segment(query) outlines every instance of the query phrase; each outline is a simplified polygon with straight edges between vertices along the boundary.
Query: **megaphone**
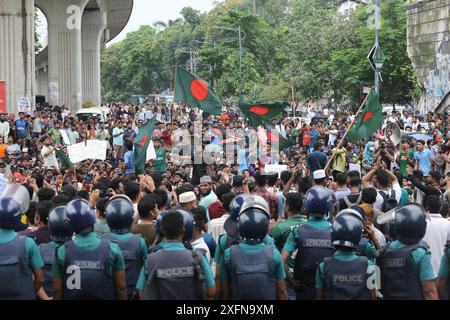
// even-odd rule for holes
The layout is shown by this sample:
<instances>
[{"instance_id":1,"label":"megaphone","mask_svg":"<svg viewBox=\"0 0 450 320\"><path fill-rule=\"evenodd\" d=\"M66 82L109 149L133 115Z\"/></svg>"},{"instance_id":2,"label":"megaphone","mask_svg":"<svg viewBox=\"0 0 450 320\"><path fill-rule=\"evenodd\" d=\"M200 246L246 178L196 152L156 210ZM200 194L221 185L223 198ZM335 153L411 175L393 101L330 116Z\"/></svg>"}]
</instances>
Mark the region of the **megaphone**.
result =
<instances>
[{"instance_id":1,"label":"megaphone","mask_svg":"<svg viewBox=\"0 0 450 320\"><path fill-rule=\"evenodd\" d=\"M400 144L402 137L412 133L400 129L400 127L395 123L391 123L386 126L384 133L384 136L388 139L389 139L393 142L396 147ZM388 135L389 130L391 133L391 135Z\"/></svg>"}]
</instances>

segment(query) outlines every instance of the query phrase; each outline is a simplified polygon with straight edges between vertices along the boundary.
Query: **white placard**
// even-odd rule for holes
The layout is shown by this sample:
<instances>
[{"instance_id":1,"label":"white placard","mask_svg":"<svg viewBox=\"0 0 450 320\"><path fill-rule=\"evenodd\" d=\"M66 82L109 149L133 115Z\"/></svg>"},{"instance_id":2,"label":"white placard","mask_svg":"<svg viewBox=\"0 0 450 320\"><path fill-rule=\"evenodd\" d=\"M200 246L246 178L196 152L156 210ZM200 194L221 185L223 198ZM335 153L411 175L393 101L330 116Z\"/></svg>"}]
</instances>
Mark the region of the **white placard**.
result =
<instances>
[{"instance_id":1,"label":"white placard","mask_svg":"<svg viewBox=\"0 0 450 320\"><path fill-rule=\"evenodd\" d=\"M151 140L147 149L146 156L146 161L156 159L156 155L154 147L153 141Z\"/></svg>"},{"instance_id":2,"label":"white placard","mask_svg":"<svg viewBox=\"0 0 450 320\"><path fill-rule=\"evenodd\" d=\"M267 164L266 164L263 171L267 176L267 174L276 173L279 175L284 171L288 169L288 166L286 165Z\"/></svg>"},{"instance_id":3,"label":"white placard","mask_svg":"<svg viewBox=\"0 0 450 320\"><path fill-rule=\"evenodd\" d=\"M107 147L107 141L95 140L88 140L86 146L86 158L89 159L96 160L100 160L104 161L106 159Z\"/></svg>"},{"instance_id":4,"label":"white placard","mask_svg":"<svg viewBox=\"0 0 450 320\"><path fill-rule=\"evenodd\" d=\"M83 161L87 159L86 154L87 152L86 147L84 142L68 146L67 148L69 156L70 159L73 164L78 163Z\"/></svg>"},{"instance_id":5,"label":"white placard","mask_svg":"<svg viewBox=\"0 0 450 320\"><path fill-rule=\"evenodd\" d=\"M30 100L28 97L22 96L18 98L18 110L19 112L23 112L29 114L30 114L31 110Z\"/></svg>"},{"instance_id":6,"label":"white placard","mask_svg":"<svg viewBox=\"0 0 450 320\"><path fill-rule=\"evenodd\" d=\"M60 130L60 131L64 144L68 146L69 145L71 145L70 140L68 137L67 132L65 130L61 129Z\"/></svg>"},{"instance_id":7,"label":"white placard","mask_svg":"<svg viewBox=\"0 0 450 320\"><path fill-rule=\"evenodd\" d=\"M49 103L52 105L59 105L59 86L58 82L50 82L49 85Z\"/></svg>"},{"instance_id":8,"label":"white placard","mask_svg":"<svg viewBox=\"0 0 450 320\"><path fill-rule=\"evenodd\" d=\"M349 166L349 171L356 171L360 173L360 177L361 175L361 165L357 164L354 164L350 163Z\"/></svg>"}]
</instances>

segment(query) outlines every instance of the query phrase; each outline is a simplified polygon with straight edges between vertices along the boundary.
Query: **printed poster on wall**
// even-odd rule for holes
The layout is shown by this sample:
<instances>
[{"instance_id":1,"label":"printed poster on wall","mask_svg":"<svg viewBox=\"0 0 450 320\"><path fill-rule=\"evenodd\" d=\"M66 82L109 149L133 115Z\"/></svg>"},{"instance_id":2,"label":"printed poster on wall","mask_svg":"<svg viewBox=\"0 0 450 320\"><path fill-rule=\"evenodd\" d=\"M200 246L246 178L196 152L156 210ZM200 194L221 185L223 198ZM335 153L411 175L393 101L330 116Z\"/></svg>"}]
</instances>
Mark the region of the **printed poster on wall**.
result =
<instances>
[{"instance_id":1,"label":"printed poster on wall","mask_svg":"<svg viewBox=\"0 0 450 320\"><path fill-rule=\"evenodd\" d=\"M59 86L58 82L50 82L49 85L49 101L50 105L59 105Z\"/></svg>"}]
</instances>

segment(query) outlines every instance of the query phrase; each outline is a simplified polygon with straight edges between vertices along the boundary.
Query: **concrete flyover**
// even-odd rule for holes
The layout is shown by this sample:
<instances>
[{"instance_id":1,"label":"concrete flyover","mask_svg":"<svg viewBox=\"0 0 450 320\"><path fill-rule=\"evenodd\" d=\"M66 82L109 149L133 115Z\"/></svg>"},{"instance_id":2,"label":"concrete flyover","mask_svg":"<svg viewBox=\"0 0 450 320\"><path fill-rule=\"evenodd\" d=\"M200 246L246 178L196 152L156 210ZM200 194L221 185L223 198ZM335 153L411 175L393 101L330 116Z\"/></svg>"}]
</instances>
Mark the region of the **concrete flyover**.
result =
<instances>
[{"instance_id":1,"label":"concrete flyover","mask_svg":"<svg viewBox=\"0 0 450 320\"><path fill-rule=\"evenodd\" d=\"M129 21L133 7L134 0L0 0L0 80L6 80L6 104L8 112L18 112L18 99L25 96L30 102L30 110L34 107L36 95L44 96L51 105L67 105L74 112L79 109L85 103L89 103L99 106L101 102L100 67L100 54L106 44L120 33ZM35 57L33 36L34 28L34 6L38 7L46 16L48 24L48 46Z\"/></svg>"},{"instance_id":2,"label":"concrete flyover","mask_svg":"<svg viewBox=\"0 0 450 320\"><path fill-rule=\"evenodd\" d=\"M409 55L416 70L418 78L424 89L423 96L419 103L419 109L424 112L431 111L436 111L441 112L450 109L450 4L450 0L423 0L408 6L407 46Z\"/></svg>"}]
</instances>

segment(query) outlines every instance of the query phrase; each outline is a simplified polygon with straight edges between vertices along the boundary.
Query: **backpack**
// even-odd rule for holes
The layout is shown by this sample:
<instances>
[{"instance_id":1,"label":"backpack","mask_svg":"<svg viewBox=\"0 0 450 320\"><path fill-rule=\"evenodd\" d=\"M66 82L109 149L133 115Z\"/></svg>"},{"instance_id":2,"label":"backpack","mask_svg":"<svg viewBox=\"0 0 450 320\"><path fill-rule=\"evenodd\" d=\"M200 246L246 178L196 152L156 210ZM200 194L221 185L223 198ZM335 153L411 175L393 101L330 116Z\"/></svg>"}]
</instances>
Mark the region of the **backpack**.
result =
<instances>
[{"instance_id":1,"label":"backpack","mask_svg":"<svg viewBox=\"0 0 450 320\"><path fill-rule=\"evenodd\" d=\"M395 196L395 190L391 190L391 193L389 197L384 191L379 191L379 194L382 196L383 200L382 208L381 209L384 213L398 206L399 204Z\"/></svg>"},{"instance_id":2,"label":"backpack","mask_svg":"<svg viewBox=\"0 0 450 320\"><path fill-rule=\"evenodd\" d=\"M349 201L348 195L342 198L345 203L347 206L347 208L351 208L356 205L359 205L361 203L362 197L362 193L359 193L358 197L356 201L356 202L353 203Z\"/></svg>"}]
</instances>

